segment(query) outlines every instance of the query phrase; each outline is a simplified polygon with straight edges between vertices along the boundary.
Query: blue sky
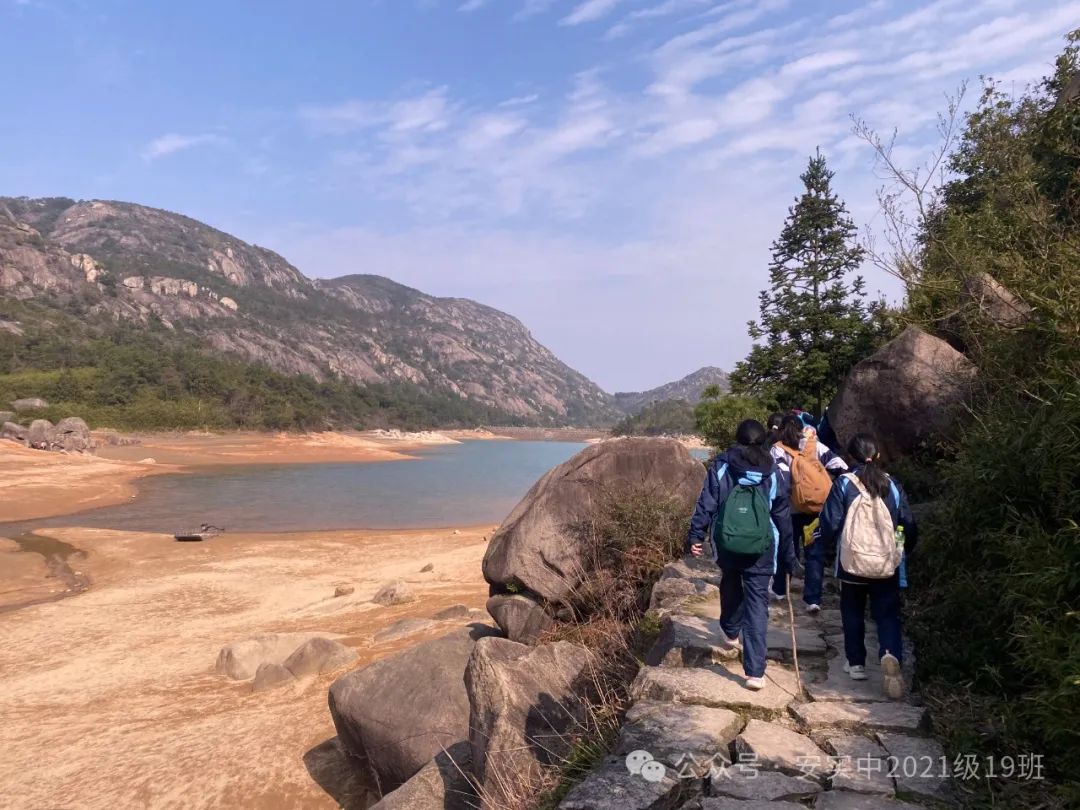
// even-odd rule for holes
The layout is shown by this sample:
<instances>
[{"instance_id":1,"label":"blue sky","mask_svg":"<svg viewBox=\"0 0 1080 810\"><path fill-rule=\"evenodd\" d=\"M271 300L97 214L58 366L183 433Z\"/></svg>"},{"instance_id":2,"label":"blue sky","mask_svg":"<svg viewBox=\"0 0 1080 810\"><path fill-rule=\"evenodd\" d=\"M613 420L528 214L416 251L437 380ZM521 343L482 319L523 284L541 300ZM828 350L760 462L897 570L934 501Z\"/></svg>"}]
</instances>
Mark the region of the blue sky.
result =
<instances>
[{"instance_id":1,"label":"blue sky","mask_svg":"<svg viewBox=\"0 0 1080 810\"><path fill-rule=\"evenodd\" d=\"M435 294L471 297L514 314L563 359L611 391L652 387L708 364L730 368L750 346L744 323L756 313L756 293L765 283L769 249L794 196L807 156L820 146L837 172L836 185L860 225L875 229L875 176L870 151L851 133L851 113L886 131L898 126L897 158L915 166L935 144L935 116L962 81L990 73L1017 91L1049 70L1066 31L1080 23L1080 0L962 0L830 2L795 0L230 0L0 0L0 69L5 77L4 126L0 128L0 194L120 199L176 210L280 252L311 277L376 272ZM890 278L868 266L869 287L895 299L900 292Z\"/></svg>"}]
</instances>

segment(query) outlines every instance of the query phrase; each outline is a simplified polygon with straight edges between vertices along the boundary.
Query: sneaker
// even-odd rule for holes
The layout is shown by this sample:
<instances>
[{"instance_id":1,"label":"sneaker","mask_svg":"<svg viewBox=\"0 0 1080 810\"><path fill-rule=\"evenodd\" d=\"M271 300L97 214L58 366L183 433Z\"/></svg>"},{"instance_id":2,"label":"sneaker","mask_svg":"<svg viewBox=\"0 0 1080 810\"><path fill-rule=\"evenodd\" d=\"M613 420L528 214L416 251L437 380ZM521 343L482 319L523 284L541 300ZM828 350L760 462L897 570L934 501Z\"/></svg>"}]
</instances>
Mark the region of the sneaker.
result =
<instances>
[{"instance_id":1,"label":"sneaker","mask_svg":"<svg viewBox=\"0 0 1080 810\"><path fill-rule=\"evenodd\" d=\"M746 689L757 691L763 689L765 685L765 677L746 677L745 682Z\"/></svg>"},{"instance_id":2,"label":"sneaker","mask_svg":"<svg viewBox=\"0 0 1080 810\"><path fill-rule=\"evenodd\" d=\"M864 665L851 665L845 661L843 669L846 673L848 673L852 680L860 681L864 681L868 678Z\"/></svg>"},{"instance_id":3,"label":"sneaker","mask_svg":"<svg viewBox=\"0 0 1080 810\"><path fill-rule=\"evenodd\" d=\"M769 594L771 601L776 602L783 602L787 599L786 595L777 594L776 592L770 589Z\"/></svg>"},{"instance_id":4,"label":"sneaker","mask_svg":"<svg viewBox=\"0 0 1080 810\"><path fill-rule=\"evenodd\" d=\"M886 653L881 659L881 665L883 676L883 686L885 694L891 699L898 700L904 696L904 684L899 660L890 653Z\"/></svg>"},{"instance_id":5,"label":"sneaker","mask_svg":"<svg viewBox=\"0 0 1080 810\"><path fill-rule=\"evenodd\" d=\"M810 615L817 615L821 610L821 606L815 603L813 604L807 604L805 610Z\"/></svg>"},{"instance_id":6,"label":"sneaker","mask_svg":"<svg viewBox=\"0 0 1080 810\"><path fill-rule=\"evenodd\" d=\"M721 631L721 636L722 634L725 649L738 651L742 649L741 641L739 637L731 638L727 637L725 632Z\"/></svg>"}]
</instances>

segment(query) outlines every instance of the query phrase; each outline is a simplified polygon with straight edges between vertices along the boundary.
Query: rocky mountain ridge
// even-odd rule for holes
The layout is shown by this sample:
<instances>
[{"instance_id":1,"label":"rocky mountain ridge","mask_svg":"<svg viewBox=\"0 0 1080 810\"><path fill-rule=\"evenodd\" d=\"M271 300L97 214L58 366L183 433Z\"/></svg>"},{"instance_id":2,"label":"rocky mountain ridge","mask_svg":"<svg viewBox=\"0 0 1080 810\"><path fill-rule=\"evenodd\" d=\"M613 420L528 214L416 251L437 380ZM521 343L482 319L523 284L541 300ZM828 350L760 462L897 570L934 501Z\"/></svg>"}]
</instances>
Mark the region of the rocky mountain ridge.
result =
<instances>
[{"instance_id":1,"label":"rocky mountain ridge","mask_svg":"<svg viewBox=\"0 0 1080 810\"><path fill-rule=\"evenodd\" d=\"M700 399L702 391L709 385L717 385L726 393L729 389L728 373L719 368L708 365L680 379L643 392L618 392L614 394L615 406L625 413L632 415L649 405L664 400L682 399L694 404Z\"/></svg>"},{"instance_id":2,"label":"rocky mountain ridge","mask_svg":"<svg viewBox=\"0 0 1080 810\"><path fill-rule=\"evenodd\" d=\"M467 299L434 297L376 275L355 275L329 280L312 280L275 252L255 246L182 215L130 203L95 200L0 198L0 290L4 297L37 304L88 323L163 326L167 333L195 339L209 351L225 353L287 373L324 379L335 375L359 383L403 383L454 395L518 421L551 424L601 424L618 415L613 398L544 348L516 318Z\"/></svg>"}]
</instances>

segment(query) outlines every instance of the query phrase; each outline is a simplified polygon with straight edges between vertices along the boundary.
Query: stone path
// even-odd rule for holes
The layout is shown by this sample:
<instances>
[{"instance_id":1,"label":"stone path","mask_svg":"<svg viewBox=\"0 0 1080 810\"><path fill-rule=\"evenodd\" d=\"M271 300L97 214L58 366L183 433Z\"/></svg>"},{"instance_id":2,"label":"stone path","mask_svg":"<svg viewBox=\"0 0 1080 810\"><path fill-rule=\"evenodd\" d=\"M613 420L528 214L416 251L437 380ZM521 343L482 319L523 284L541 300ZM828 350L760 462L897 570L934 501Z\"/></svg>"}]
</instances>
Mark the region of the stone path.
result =
<instances>
[{"instance_id":1,"label":"stone path","mask_svg":"<svg viewBox=\"0 0 1080 810\"><path fill-rule=\"evenodd\" d=\"M789 810L810 806L820 810L882 810L953 806L943 749L925 734L926 714L916 695L892 702L883 694L881 670L875 659L877 640L873 621L867 619L868 681L853 681L843 670L843 642L836 596L826 596L826 607L816 616L807 615L796 592L796 637L803 692L798 691L786 601L770 607L767 684L759 693L745 689L739 655L725 648L719 631L718 570L708 563L683 561L667 566L652 603L662 618L661 632L630 690L632 700L614 752L560 803L561 810ZM910 649L906 653L905 677L910 684Z\"/></svg>"}]
</instances>

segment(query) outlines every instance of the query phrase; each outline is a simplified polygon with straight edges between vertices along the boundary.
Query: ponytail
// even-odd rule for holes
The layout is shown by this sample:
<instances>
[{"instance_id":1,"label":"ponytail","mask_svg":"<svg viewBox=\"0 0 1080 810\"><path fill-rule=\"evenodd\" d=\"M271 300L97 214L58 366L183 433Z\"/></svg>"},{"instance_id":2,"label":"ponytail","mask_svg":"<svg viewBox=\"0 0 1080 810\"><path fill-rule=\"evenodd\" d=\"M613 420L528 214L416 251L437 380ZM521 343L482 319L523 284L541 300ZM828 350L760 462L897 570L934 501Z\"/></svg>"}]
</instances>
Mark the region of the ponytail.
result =
<instances>
[{"instance_id":1,"label":"ponytail","mask_svg":"<svg viewBox=\"0 0 1080 810\"><path fill-rule=\"evenodd\" d=\"M890 485L889 479L879 461L879 452L877 443L873 436L863 433L854 436L848 446L848 453L858 470L856 474L860 481L873 498L884 498L889 491Z\"/></svg>"},{"instance_id":2,"label":"ponytail","mask_svg":"<svg viewBox=\"0 0 1080 810\"><path fill-rule=\"evenodd\" d=\"M751 465L759 467L772 466L772 459L766 444L767 435L764 427L757 420L746 420L738 425L736 432L736 441L744 457Z\"/></svg>"}]
</instances>

